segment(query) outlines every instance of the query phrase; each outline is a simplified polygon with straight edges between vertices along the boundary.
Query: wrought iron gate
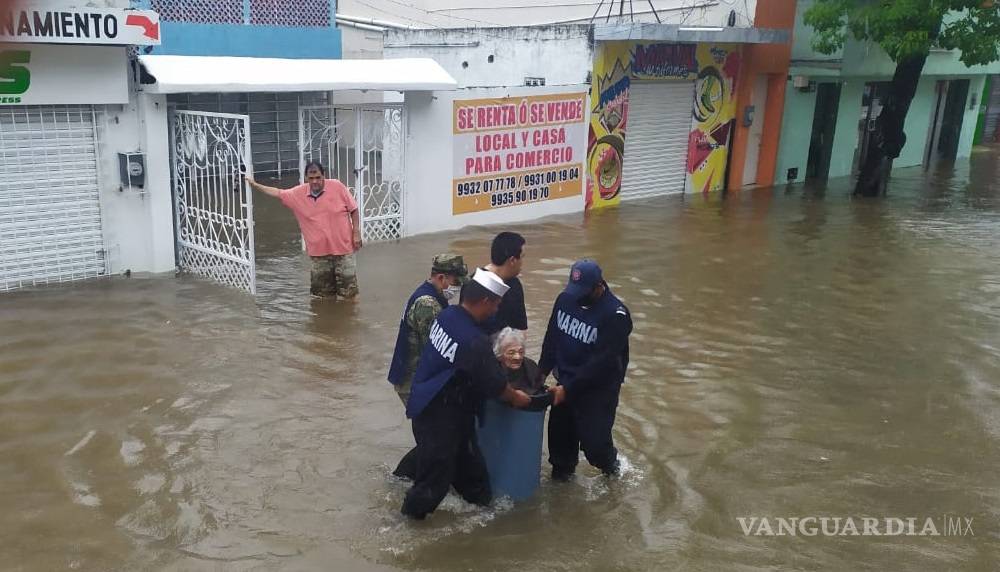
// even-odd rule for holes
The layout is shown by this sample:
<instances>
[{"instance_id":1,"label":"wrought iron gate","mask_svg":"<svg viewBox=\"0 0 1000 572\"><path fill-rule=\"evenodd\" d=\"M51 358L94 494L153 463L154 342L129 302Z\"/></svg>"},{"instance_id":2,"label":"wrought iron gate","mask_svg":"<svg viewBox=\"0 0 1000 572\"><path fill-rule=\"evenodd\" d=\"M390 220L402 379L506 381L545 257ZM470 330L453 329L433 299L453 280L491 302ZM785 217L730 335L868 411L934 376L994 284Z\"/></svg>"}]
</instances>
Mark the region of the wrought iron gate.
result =
<instances>
[{"instance_id":1,"label":"wrought iron gate","mask_svg":"<svg viewBox=\"0 0 1000 572\"><path fill-rule=\"evenodd\" d=\"M249 118L244 115L187 111L174 111L171 116L171 149L178 257L178 265L181 270L207 277L223 284L247 290L252 294L256 292L252 194L243 176L253 168L250 161Z\"/></svg>"},{"instance_id":2,"label":"wrought iron gate","mask_svg":"<svg viewBox=\"0 0 1000 572\"><path fill-rule=\"evenodd\" d=\"M404 188L404 148L405 142L403 105L384 104L350 106L308 106L300 108L300 148L302 164L315 159L328 167L328 176L339 178L351 190L359 206L363 240L373 242L394 240L402 237L402 204Z\"/></svg>"}]
</instances>

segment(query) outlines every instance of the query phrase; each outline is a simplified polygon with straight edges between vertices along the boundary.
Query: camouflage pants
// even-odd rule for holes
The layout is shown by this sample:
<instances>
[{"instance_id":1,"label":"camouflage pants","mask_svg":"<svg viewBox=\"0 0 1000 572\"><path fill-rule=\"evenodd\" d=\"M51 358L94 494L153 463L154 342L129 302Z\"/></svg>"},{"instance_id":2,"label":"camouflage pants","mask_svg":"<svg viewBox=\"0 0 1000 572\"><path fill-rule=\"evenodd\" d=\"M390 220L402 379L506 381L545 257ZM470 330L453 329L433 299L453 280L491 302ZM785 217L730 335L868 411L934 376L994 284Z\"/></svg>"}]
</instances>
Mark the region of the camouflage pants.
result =
<instances>
[{"instance_id":1,"label":"camouflage pants","mask_svg":"<svg viewBox=\"0 0 1000 572\"><path fill-rule=\"evenodd\" d=\"M312 265L311 272L311 293L316 296L327 297L338 295L345 298L354 298L359 292L356 274L356 262L354 253L345 255L311 256Z\"/></svg>"}]
</instances>

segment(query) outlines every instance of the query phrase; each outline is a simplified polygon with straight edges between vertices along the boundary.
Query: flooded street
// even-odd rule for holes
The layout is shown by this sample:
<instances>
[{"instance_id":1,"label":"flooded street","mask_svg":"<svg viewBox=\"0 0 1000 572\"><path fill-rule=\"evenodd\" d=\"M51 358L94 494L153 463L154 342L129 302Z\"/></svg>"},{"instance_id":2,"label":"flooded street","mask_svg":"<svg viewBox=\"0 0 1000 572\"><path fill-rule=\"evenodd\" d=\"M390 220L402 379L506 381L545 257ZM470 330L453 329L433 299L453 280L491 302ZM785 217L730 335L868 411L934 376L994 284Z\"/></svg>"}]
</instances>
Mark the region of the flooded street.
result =
<instances>
[{"instance_id":1,"label":"flooded street","mask_svg":"<svg viewBox=\"0 0 1000 572\"><path fill-rule=\"evenodd\" d=\"M257 194L258 298L189 277L119 278L0 295L0 567L5 570L667 570L994 570L1000 553L1000 154L978 152L971 161L927 176L921 169L899 170L886 201L851 201L849 182L759 190L724 197L692 195L625 204L618 210L552 218L512 228L528 238L523 279L528 304L530 356L537 357L550 306L576 257L593 256L633 313L632 362L614 433L627 468L619 480L607 481L588 466L568 486L549 482L547 463L540 494L531 502L479 510L451 496L427 522L409 523L398 512L406 487L389 472L412 442L408 421L385 377L402 305L438 252L453 251L484 265L495 228L478 228L365 247L359 255L360 301L356 304L311 300L295 220L276 201ZM745 537L737 517L943 517L974 517L973 537Z\"/></svg>"}]
</instances>

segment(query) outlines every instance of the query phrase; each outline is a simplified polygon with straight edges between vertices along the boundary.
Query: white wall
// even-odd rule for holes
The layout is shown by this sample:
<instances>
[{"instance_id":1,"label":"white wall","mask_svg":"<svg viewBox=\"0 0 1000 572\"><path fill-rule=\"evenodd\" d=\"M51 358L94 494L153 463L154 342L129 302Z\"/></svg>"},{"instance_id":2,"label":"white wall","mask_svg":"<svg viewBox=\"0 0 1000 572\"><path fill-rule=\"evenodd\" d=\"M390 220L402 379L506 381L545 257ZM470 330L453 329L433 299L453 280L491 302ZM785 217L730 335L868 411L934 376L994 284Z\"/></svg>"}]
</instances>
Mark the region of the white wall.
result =
<instances>
[{"instance_id":1,"label":"white wall","mask_svg":"<svg viewBox=\"0 0 1000 572\"><path fill-rule=\"evenodd\" d=\"M583 192L577 196L460 215L452 215L453 135L453 100L563 93L586 92L589 86L578 84L573 86L534 88L473 88L447 92L413 92L406 95L407 132L406 139L404 206L404 234L411 235L455 229L471 225L487 225L520 222L557 214L583 212L586 187L582 182ZM581 163L585 163L587 140L583 137L573 143L574 158L579 157ZM584 123L589 126L589 110Z\"/></svg>"},{"instance_id":2,"label":"white wall","mask_svg":"<svg viewBox=\"0 0 1000 572\"><path fill-rule=\"evenodd\" d=\"M361 29L343 24L337 24L341 32L342 46L342 59L382 59L383 33L374 31Z\"/></svg>"},{"instance_id":3,"label":"white wall","mask_svg":"<svg viewBox=\"0 0 1000 572\"><path fill-rule=\"evenodd\" d=\"M592 67L592 52L588 26L541 26L498 29L388 30L385 39L384 58L428 57L435 60L463 87L523 86L525 77L545 77L545 86L584 84Z\"/></svg>"},{"instance_id":4,"label":"white wall","mask_svg":"<svg viewBox=\"0 0 1000 572\"><path fill-rule=\"evenodd\" d=\"M174 218L170 186L166 101L164 96L137 94L133 90L127 105L106 106L100 131L100 187L105 244L108 249L111 273L119 273L129 270L136 272L166 272L175 269L173 224ZM144 189L122 187L119 173L118 152L141 152L145 154L146 182Z\"/></svg>"},{"instance_id":5,"label":"white wall","mask_svg":"<svg viewBox=\"0 0 1000 572\"><path fill-rule=\"evenodd\" d=\"M967 158L971 155L975 133L976 130L984 85L986 76L970 77L970 81L969 92L964 106L965 111L957 153L957 158ZM976 104L970 108L970 103L974 100Z\"/></svg>"},{"instance_id":6,"label":"white wall","mask_svg":"<svg viewBox=\"0 0 1000 572\"><path fill-rule=\"evenodd\" d=\"M481 0L337 0L337 13L381 19L423 28L461 27L477 26L482 27L515 26L589 22L593 17L596 23L613 22L657 22L647 0L616 0L612 2L552 0L505 0L499 3ZM757 0L651 0L663 23L693 26L725 26L731 10L737 12L737 26L752 26ZM599 4L601 8L599 15L594 17Z\"/></svg>"}]
</instances>

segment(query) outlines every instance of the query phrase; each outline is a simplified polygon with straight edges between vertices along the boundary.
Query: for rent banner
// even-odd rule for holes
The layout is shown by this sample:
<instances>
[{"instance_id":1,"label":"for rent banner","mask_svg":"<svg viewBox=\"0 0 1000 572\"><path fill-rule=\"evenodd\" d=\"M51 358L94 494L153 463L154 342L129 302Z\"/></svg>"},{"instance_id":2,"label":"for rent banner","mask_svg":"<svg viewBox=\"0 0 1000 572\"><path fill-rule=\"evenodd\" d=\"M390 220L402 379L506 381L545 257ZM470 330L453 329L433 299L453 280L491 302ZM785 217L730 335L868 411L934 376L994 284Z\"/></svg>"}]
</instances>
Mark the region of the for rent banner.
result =
<instances>
[{"instance_id":1,"label":"for rent banner","mask_svg":"<svg viewBox=\"0 0 1000 572\"><path fill-rule=\"evenodd\" d=\"M586 148L585 93L547 95L454 101L453 124L454 142L452 198L455 215L576 196L582 194L584 173L582 150Z\"/></svg>"}]
</instances>

